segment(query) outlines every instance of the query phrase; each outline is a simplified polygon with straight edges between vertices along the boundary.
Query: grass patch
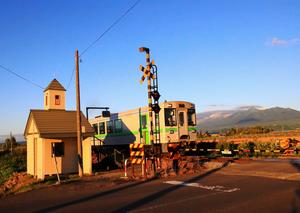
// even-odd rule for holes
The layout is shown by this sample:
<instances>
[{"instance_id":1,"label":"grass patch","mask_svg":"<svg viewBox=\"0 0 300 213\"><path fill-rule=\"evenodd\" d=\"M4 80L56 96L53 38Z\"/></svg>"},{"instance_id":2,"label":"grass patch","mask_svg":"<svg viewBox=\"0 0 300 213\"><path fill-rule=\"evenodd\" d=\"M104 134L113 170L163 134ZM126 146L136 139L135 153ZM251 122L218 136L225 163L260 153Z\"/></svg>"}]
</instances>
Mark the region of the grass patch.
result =
<instances>
[{"instance_id":1,"label":"grass patch","mask_svg":"<svg viewBox=\"0 0 300 213\"><path fill-rule=\"evenodd\" d=\"M25 152L22 150L17 150L19 151L12 153L14 154L8 153L4 153L1 155L0 156L0 185L1 185L11 177L14 172L22 172L26 171L26 152Z\"/></svg>"}]
</instances>

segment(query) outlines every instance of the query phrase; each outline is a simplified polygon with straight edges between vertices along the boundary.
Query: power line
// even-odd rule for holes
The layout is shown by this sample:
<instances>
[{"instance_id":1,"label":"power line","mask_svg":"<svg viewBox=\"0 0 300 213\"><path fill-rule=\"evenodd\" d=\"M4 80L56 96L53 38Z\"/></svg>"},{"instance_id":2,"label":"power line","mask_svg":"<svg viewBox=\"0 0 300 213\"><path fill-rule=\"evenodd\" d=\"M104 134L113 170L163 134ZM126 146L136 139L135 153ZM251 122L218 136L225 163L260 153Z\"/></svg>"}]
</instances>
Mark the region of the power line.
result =
<instances>
[{"instance_id":1,"label":"power line","mask_svg":"<svg viewBox=\"0 0 300 213\"><path fill-rule=\"evenodd\" d=\"M70 79L67 86L67 90L68 90L72 81L74 75L75 69L76 68L73 68Z\"/></svg>"},{"instance_id":2,"label":"power line","mask_svg":"<svg viewBox=\"0 0 300 213\"><path fill-rule=\"evenodd\" d=\"M106 29L103 33L86 48L83 50L79 56L79 58L84 54L93 46L106 34L115 26L131 11L142 1L140 0L138 0L130 7L118 18ZM67 91L69 87L74 75L75 69L74 67L73 69L70 80L68 84L67 89Z\"/></svg>"},{"instance_id":3,"label":"power line","mask_svg":"<svg viewBox=\"0 0 300 213\"><path fill-rule=\"evenodd\" d=\"M1 65L0 66L1 68L6 71L12 74L25 81L28 83L32 84L33 85L42 89L43 89L45 88L39 85L40 84L35 83L32 81L24 77L19 74L18 74L10 69L5 67Z\"/></svg>"},{"instance_id":4,"label":"power line","mask_svg":"<svg viewBox=\"0 0 300 213\"><path fill-rule=\"evenodd\" d=\"M117 19L97 38L94 42L92 42L85 50L84 49L80 55L81 57L84 54L93 46L107 33L116 25L132 10L136 7L141 0L138 0L129 8Z\"/></svg>"}]
</instances>

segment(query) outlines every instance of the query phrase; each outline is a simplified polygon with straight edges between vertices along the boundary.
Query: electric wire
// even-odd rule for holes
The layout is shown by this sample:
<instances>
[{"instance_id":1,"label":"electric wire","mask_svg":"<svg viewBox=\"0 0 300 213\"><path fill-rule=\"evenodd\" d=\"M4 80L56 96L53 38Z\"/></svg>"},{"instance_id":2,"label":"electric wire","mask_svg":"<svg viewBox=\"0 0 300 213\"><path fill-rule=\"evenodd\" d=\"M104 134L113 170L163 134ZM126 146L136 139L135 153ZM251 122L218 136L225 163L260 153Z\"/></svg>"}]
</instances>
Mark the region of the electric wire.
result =
<instances>
[{"instance_id":1,"label":"electric wire","mask_svg":"<svg viewBox=\"0 0 300 213\"><path fill-rule=\"evenodd\" d=\"M96 40L95 40L86 48L79 54L79 58L84 54L92 47L106 34L115 26L131 11L142 1L140 0L138 0L130 7L118 18L99 36L98 36ZM67 86L67 90L68 90L74 75L75 69L76 68L73 68L70 80L69 81Z\"/></svg>"},{"instance_id":2,"label":"electric wire","mask_svg":"<svg viewBox=\"0 0 300 213\"><path fill-rule=\"evenodd\" d=\"M0 64L0 68L1 68L6 71L13 75L14 75L23 80L39 88L43 89L45 88L36 83L24 77L8 68L1 65Z\"/></svg>"}]
</instances>

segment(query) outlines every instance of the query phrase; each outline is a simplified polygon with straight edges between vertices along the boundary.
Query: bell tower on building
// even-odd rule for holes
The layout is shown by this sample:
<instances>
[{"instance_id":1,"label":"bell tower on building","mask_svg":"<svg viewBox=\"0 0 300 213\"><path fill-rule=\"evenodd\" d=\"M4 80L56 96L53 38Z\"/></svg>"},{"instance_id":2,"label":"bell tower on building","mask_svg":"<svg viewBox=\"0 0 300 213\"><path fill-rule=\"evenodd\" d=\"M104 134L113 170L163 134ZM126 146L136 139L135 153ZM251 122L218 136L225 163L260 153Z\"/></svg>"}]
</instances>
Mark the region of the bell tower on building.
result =
<instances>
[{"instance_id":1,"label":"bell tower on building","mask_svg":"<svg viewBox=\"0 0 300 213\"><path fill-rule=\"evenodd\" d=\"M66 100L66 89L55 79L53 79L49 85L48 85L44 91L44 109L47 110L55 109L60 110L65 110L66 108L65 104Z\"/></svg>"}]
</instances>

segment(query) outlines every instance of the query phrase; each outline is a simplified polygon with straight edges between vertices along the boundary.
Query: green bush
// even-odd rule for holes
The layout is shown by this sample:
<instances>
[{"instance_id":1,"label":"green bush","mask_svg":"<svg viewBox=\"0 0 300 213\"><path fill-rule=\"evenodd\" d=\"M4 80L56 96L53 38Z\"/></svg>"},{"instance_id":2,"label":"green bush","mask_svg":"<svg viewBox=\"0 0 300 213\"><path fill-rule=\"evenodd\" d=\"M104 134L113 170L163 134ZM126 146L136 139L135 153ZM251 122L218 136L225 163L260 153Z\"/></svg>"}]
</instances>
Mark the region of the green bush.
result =
<instances>
[{"instance_id":1,"label":"green bush","mask_svg":"<svg viewBox=\"0 0 300 213\"><path fill-rule=\"evenodd\" d=\"M278 144L275 142L271 142L270 144L270 148L271 150L275 150L280 148L279 144Z\"/></svg>"},{"instance_id":2,"label":"green bush","mask_svg":"<svg viewBox=\"0 0 300 213\"><path fill-rule=\"evenodd\" d=\"M216 144L216 148L222 150L220 151L225 150L233 150L237 148L237 145L231 142L220 142Z\"/></svg>"},{"instance_id":3,"label":"green bush","mask_svg":"<svg viewBox=\"0 0 300 213\"><path fill-rule=\"evenodd\" d=\"M11 175L15 172L21 172L26 171L26 153L15 153L12 155L9 153L6 154L0 157L0 185L4 183L5 181L9 179Z\"/></svg>"},{"instance_id":4,"label":"green bush","mask_svg":"<svg viewBox=\"0 0 300 213\"><path fill-rule=\"evenodd\" d=\"M243 142L245 143L241 143L238 145L238 149L245 150L250 150L252 153L254 149L254 145L255 146L253 142Z\"/></svg>"},{"instance_id":5,"label":"green bush","mask_svg":"<svg viewBox=\"0 0 300 213\"><path fill-rule=\"evenodd\" d=\"M270 150L271 148L271 143L269 142L256 142L255 145L255 149L260 150Z\"/></svg>"}]
</instances>

